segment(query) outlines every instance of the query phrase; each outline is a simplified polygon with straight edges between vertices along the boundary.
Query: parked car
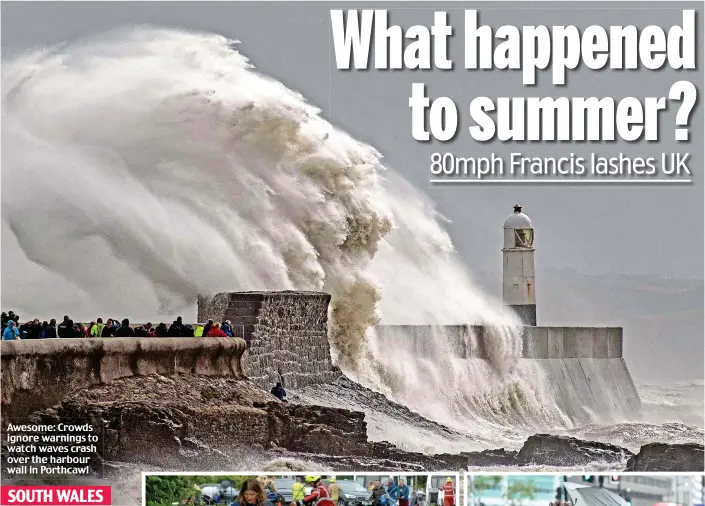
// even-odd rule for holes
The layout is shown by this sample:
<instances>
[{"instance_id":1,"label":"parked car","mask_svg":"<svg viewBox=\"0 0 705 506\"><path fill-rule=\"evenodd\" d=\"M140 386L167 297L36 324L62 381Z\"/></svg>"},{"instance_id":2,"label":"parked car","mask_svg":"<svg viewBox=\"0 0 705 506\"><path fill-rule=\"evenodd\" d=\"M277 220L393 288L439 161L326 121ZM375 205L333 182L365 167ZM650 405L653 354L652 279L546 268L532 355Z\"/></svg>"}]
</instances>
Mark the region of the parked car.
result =
<instances>
[{"instance_id":1,"label":"parked car","mask_svg":"<svg viewBox=\"0 0 705 506\"><path fill-rule=\"evenodd\" d=\"M337 483L340 487L340 495L338 503L338 506L369 506L372 504L371 493L367 489L357 482L352 480L337 480ZM328 489L330 485L327 479L323 481Z\"/></svg>"},{"instance_id":2,"label":"parked car","mask_svg":"<svg viewBox=\"0 0 705 506\"><path fill-rule=\"evenodd\" d=\"M207 484L201 486L202 502L207 505L210 504L223 503L223 502L228 504L238 496L240 490L237 490L231 486L225 487L221 484Z\"/></svg>"},{"instance_id":3,"label":"parked car","mask_svg":"<svg viewBox=\"0 0 705 506\"><path fill-rule=\"evenodd\" d=\"M293 500L293 485L296 481L292 478L277 478L273 480L278 493L284 498L287 503L291 503Z\"/></svg>"}]
</instances>

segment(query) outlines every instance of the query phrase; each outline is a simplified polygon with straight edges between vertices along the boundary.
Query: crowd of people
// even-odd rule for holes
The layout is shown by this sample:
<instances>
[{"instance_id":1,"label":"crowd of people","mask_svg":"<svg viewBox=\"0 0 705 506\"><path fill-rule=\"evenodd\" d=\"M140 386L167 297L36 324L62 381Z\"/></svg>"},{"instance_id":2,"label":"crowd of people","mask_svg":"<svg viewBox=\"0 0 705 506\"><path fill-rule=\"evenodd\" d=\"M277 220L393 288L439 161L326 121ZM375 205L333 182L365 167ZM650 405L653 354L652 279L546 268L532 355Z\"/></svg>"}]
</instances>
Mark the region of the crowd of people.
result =
<instances>
[{"instance_id":1,"label":"crowd of people","mask_svg":"<svg viewBox=\"0 0 705 506\"><path fill-rule=\"evenodd\" d=\"M239 494L235 493L232 500L228 500L230 489L224 485L216 486L206 486L201 490L202 494L192 494L180 501L180 505L204 505L227 504L231 506L339 506L344 493L334 476L327 479L316 474L307 476L295 476L291 491L292 500L288 501L278 491L273 477L263 476L247 478L242 485ZM368 490L373 506L420 506L424 503L412 500L412 491L402 477L396 483L391 477L384 485L379 481L370 482ZM455 485L452 478L448 478L439 492L443 490L444 500L437 506L455 506ZM419 494L413 494L414 498Z\"/></svg>"},{"instance_id":2,"label":"crowd of people","mask_svg":"<svg viewBox=\"0 0 705 506\"><path fill-rule=\"evenodd\" d=\"M169 327L166 323L160 323L155 326L150 322L142 325L132 326L127 318L120 320L113 318L109 318L104 322L102 317L88 323L74 321L66 314L58 325L55 319L41 322L38 318L21 323L20 316L11 311L2 312L2 340L40 339L67 338L149 337L241 337L234 333L233 326L229 320L218 323L210 320L204 325L196 325L184 324L180 315Z\"/></svg>"},{"instance_id":3,"label":"crowd of people","mask_svg":"<svg viewBox=\"0 0 705 506\"><path fill-rule=\"evenodd\" d=\"M396 502L399 506L409 506L410 492L410 488L405 483L404 479L400 479L397 485L391 477L386 484L382 484L379 480L369 484L371 485L368 488L371 493L371 498L374 506L385 506L385 497L389 497L392 501Z\"/></svg>"}]
</instances>

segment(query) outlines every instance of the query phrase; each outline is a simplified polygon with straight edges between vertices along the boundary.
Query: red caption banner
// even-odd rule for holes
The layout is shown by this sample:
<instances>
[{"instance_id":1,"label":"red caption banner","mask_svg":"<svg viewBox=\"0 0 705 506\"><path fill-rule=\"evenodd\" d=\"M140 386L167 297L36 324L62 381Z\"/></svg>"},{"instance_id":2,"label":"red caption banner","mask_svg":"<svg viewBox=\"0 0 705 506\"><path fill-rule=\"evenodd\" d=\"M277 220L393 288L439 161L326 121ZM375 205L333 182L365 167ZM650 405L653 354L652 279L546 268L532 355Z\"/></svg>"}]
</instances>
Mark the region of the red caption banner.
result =
<instances>
[{"instance_id":1,"label":"red caption banner","mask_svg":"<svg viewBox=\"0 0 705 506\"><path fill-rule=\"evenodd\" d=\"M111 505L111 486L1 486L0 491L0 505L5 506L11 505L26 506L59 506L92 505Z\"/></svg>"}]
</instances>

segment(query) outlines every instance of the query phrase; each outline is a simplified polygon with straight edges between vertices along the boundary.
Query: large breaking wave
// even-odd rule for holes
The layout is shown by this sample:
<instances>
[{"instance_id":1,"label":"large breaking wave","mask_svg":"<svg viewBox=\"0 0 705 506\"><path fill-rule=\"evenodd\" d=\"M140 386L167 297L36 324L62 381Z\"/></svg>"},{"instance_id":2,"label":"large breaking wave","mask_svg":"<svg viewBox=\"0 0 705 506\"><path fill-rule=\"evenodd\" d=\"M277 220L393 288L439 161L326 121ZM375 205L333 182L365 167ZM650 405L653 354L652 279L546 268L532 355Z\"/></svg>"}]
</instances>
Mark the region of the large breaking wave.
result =
<instances>
[{"instance_id":1,"label":"large breaking wave","mask_svg":"<svg viewBox=\"0 0 705 506\"><path fill-rule=\"evenodd\" d=\"M80 318L129 315L136 321L193 307L197 295L232 290L323 289L333 294L331 341L338 362L352 377L439 421L457 426L477 417L495 428L518 422L534 426L565 425L564 419L543 391L539 375L517 361L521 341L515 316L480 292L455 255L452 243L432 205L405 181L382 165L380 153L330 125L301 95L256 72L227 38L140 27L27 55L4 62L2 132L3 304L30 316L52 317L68 311ZM420 356L402 347L387 351L369 326L377 322L423 324L486 323L498 329L488 346L490 362L452 359L446 335L434 335L431 354Z\"/></svg>"}]
</instances>

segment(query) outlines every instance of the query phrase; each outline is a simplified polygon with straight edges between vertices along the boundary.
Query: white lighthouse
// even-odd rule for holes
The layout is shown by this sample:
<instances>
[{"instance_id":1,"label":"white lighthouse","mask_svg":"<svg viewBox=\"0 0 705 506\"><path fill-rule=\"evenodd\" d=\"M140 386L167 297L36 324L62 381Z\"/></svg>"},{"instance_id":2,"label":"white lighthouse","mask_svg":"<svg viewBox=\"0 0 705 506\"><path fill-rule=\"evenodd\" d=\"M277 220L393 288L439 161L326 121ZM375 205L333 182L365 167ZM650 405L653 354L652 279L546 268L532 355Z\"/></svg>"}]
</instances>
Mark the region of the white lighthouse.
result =
<instances>
[{"instance_id":1,"label":"white lighthouse","mask_svg":"<svg viewBox=\"0 0 705 506\"><path fill-rule=\"evenodd\" d=\"M503 300L505 304L513 308L525 325L536 326L536 304L534 258L534 231L530 218L522 212L522 206L518 204L514 206L514 212L508 216L503 225L504 232L503 263Z\"/></svg>"}]
</instances>

